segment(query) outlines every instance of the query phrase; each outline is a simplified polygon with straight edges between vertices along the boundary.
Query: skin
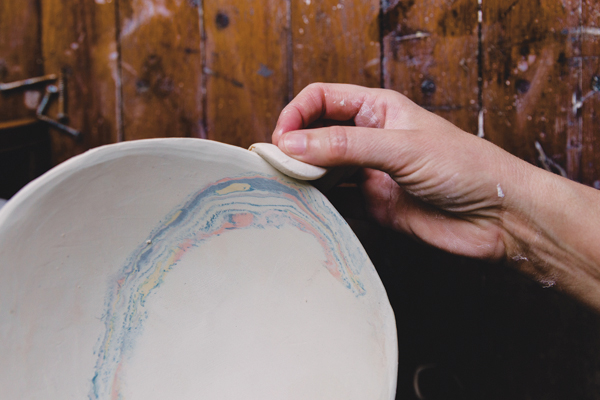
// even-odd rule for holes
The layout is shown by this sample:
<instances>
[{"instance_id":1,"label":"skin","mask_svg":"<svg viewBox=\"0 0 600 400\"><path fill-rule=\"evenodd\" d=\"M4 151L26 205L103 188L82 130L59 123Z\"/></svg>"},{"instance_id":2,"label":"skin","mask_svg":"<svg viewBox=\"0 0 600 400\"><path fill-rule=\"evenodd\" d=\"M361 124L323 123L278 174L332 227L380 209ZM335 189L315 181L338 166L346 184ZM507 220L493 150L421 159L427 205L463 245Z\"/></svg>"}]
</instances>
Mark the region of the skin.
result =
<instances>
[{"instance_id":1,"label":"skin","mask_svg":"<svg viewBox=\"0 0 600 400\"><path fill-rule=\"evenodd\" d=\"M455 254L491 261L504 261L547 286L555 286L600 312L600 205L600 192L531 165L483 139L465 132L443 119L425 110L397 92L350 85L318 83L308 86L282 111L271 140L287 154L299 160L324 167L347 166L360 167L360 187L367 213L382 225L408 234L434 246Z\"/></svg>"}]
</instances>

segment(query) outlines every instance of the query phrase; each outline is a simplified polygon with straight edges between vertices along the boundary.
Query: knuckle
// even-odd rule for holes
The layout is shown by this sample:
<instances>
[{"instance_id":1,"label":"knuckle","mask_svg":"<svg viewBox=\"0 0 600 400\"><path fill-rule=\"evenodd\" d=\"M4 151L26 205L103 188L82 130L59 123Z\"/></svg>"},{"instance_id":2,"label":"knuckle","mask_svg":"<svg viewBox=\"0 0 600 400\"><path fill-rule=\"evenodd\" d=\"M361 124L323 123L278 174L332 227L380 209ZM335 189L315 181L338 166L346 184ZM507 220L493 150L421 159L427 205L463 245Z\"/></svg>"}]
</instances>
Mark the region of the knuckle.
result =
<instances>
[{"instance_id":1,"label":"knuckle","mask_svg":"<svg viewBox=\"0 0 600 400\"><path fill-rule=\"evenodd\" d=\"M403 102L407 100L407 97L404 95L396 91L390 90L389 90L385 93L392 101L399 102Z\"/></svg>"},{"instance_id":2,"label":"knuckle","mask_svg":"<svg viewBox=\"0 0 600 400\"><path fill-rule=\"evenodd\" d=\"M345 159L347 155L348 149L348 135L345 127L341 126L333 126L329 128L328 142L330 155L333 161L337 161Z\"/></svg>"},{"instance_id":3,"label":"knuckle","mask_svg":"<svg viewBox=\"0 0 600 400\"><path fill-rule=\"evenodd\" d=\"M324 98L326 90L326 84L322 83L311 83L302 90L291 103L297 110L302 117L305 128L310 122L318 118L318 113L324 114L323 113L325 109Z\"/></svg>"},{"instance_id":4,"label":"knuckle","mask_svg":"<svg viewBox=\"0 0 600 400\"><path fill-rule=\"evenodd\" d=\"M320 82L312 83L307 86L303 91L306 96L311 98L317 103L324 103L325 99L323 99L327 96L328 90L328 84Z\"/></svg>"},{"instance_id":5,"label":"knuckle","mask_svg":"<svg viewBox=\"0 0 600 400\"><path fill-rule=\"evenodd\" d=\"M320 82L314 82L316 83L312 83L306 86L305 90L311 91L318 90L322 90L324 87L324 83Z\"/></svg>"}]
</instances>

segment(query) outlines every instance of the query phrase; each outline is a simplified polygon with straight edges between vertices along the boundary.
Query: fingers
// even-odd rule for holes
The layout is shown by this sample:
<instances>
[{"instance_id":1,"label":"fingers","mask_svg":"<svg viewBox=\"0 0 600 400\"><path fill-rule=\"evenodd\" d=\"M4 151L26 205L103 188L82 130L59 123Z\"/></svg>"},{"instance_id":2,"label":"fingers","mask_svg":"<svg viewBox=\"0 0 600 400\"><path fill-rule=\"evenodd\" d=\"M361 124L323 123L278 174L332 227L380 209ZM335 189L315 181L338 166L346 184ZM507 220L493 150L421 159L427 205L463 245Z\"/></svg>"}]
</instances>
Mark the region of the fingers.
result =
<instances>
[{"instance_id":1,"label":"fingers","mask_svg":"<svg viewBox=\"0 0 600 400\"><path fill-rule=\"evenodd\" d=\"M369 128L338 126L287 132L281 136L278 145L284 152L299 160L312 164L326 167L350 165L373 168L385 171L391 174L396 173L403 163L406 144L411 142L403 139L416 133L411 131L391 130L385 130Z\"/></svg>"},{"instance_id":2,"label":"fingers","mask_svg":"<svg viewBox=\"0 0 600 400\"><path fill-rule=\"evenodd\" d=\"M357 126L384 128L387 104L397 104L403 97L397 93L389 90L366 88L358 86L345 84L329 84L319 83L309 85L282 111L272 137L273 144L277 144L282 134L289 131L302 129L321 119L328 119L338 121L353 120Z\"/></svg>"}]
</instances>

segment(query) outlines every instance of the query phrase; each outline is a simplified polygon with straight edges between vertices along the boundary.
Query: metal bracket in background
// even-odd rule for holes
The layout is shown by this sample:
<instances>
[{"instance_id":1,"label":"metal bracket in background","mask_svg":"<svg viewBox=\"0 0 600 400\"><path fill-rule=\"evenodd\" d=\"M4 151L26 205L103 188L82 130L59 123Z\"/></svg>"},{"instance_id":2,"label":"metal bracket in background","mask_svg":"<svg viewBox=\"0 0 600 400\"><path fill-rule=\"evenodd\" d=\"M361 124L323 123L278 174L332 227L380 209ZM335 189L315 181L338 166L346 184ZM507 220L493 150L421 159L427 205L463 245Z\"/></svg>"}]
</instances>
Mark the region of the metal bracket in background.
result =
<instances>
[{"instance_id":1,"label":"metal bracket in background","mask_svg":"<svg viewBox=\"0 0 600 400\"><path fill-rule=\"evenodd\" d=\"M66 94L65 81L65 77L62 72L59 76L53 74L7 83L0 83L0 93L8 92L40 84L45 84L52 83L58 80L58 87L52 84L46 87L46 92L36 111L36 119L51 127L69 135L76 139L80 138L82 133L62 123L68 119L65 108L65 98ZM59 113L58 115L59 121L53 119L44 114L50 102L55 94L59 94Z\"/></svg>"},{"instance_id":2,"label":"metal bracket in background","mask_svg":"<svg viewBox=\"0 0 600 400\"><path fill-rule=\"evenodd\" d=\"M555 173L557 173L564 177L567 177L567 174L564 168L563 168L553 160L551 158L547 157L541 145L538 141L535 141L535 147L538 152L538 159L545 170Z\"/></svg>"},{"instance_id":3,"label":"metal bracket in background","mask_svg":"<svg viewBox=\"0 0 600 400\"><path fill-rule=\"evenodd\" d=\"M36 111L36 117L41 121L45 123L51 127L63 132L78 140L82 133L49 117L45 115L45 111L46 111L51 100L54 95L60 93L60 91L58 87L54 85L50 85L46 87L46 92ZM64 112L61 112L62 115L65 115Z\"/></svg>"},{"instance_id":4,"label":"metal bracket in background","mask_svg":"<svg viewBox=\"0 0 600 400\"><path fill-rule=\"evenodd\" d=\"M57 75L53 74L49 74L44 76L31 78L23 80L7 83L0 83L0 92L6 92L27 87L32 86L43 83L48 83L56 81L58 79Z\"/></svg>"}]
</instances>

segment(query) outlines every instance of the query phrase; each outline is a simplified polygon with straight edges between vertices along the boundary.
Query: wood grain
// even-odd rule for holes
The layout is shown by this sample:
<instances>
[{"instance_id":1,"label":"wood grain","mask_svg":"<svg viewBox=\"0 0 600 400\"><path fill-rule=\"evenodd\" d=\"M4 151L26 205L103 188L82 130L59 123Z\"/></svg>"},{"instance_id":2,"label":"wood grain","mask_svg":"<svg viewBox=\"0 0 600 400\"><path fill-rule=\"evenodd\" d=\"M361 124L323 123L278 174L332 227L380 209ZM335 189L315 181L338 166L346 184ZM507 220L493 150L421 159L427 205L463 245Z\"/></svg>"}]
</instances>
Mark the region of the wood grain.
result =
<instances>
[{"instance_id":1,"label":"wood grain","mask_svg":"<svg viewBox=\"0 0 600 400\"><path fill-rule=\"evenodd\" d=\"M478 72L478 21L477 16L478 6L476 0L459 0L451 2L443 0L399 0L391 3L387 9L383 10L384 78L384 86L402 93L420 105L447 119L468 132L477 133L479 105Z\"/></svg>"},{"instance_id":2,"label":"wood grain","mask_svg":"<svg viewBox=\"0 0 600 400\"><path fill-rule=\"evenodd\" d=\"M20 2L10 1L0 1L0 82L11 82L43 75L40 41L40 12L37 0L25 0ZM24 90L18 90L0 95L0 122L34 116L37 101L41 96L40 86Z\"/></svg>"},{"instance_id":3,"label":"wood grain","mask_svg":"<svg viewBox=\"0 0 600 400\"><path fill-rule=\"evenodd\" d=\"M534 3L526 2L508 2L500 0L488 0L483 3L483 46L485 50L483 69L483 100L485 124L485 137L514 154L532 163L537 163L538 154L535 148L535 141L539 142L547 156L566 170L571 178L577 178L575 162L569 154L579 148L579 125L577 113L573 112L572 96L577 93L581 76L580 42L576 32L579 25L578 1L573 0L563 1L547 0ZM573 150L565 150L565 144Z\"/></svg>"},{"instance_id":4,"label":"wood grain","mask_svg":"<svg viewBox=\"0 0 600 400\"><path fill-rule=\"evenodd\" d=\"M235 0L205 1L204 10L206 32L207 116L208 138L244 147L256 142L269 141L279 114L289 99L288 78L288 13L287 2L272 0L250 0L241 2Z\"/></svg>"},{"instance_id":5,"label":"wood grain","mask_svg":"<svg viewBox=\"0 0 600 400\"><path fill-rule=\"evenodd\" d=\"M117 141L117 115L116 104L118 79L115 12L115 5L108 0L98 1L75 0L71 1L55 0L42 0L42 46L45 72L59 74L62 70L66 75L68 125L83 132L81 140L76 142L70 137L60 132L52 131L52 152L54 165L90 148ZM51 117L56 118L58 102L54 102L48 113Z\"/></svg>"},{"instance_id":6,"label":"wood grain","mask_svg":"<svg viewBox=\"0 0 600 400\"><path fill-rule=\"evenodd\" d=\"M600 189L600 93L596 93L600 90L600 4L595 1L587 1L583 2L582 17L582 96L591 96L582 103L581 114L582 118L581 125L582 132L581 173L578 180L597 189Z\"/></svg>"},{"instance_id":7,"label":"wood grain","mask_svg":"<svg viewBox=\"0 0 600 400\"><path fill-rule=\"evenodd\" d=\"M119 4L123 97L123 136L125 140L160 137L200 137L202 133L202 78L200 44L199 1L189 0L120 0Z\"/></svg>"},{"instance_id":8,"label":"wood grain","mask_svg":"<svg viewBox=\"0 0 600 400\"><path fill-rule=\"evenodd\" d=\"M381 79L379 15L379 0L354 1L344 0L293 0L291 14L293 61L293 91L295 95L308 84L316 82L350 83L370 87L379 87Z\"/></svg>"}]
</instances>

